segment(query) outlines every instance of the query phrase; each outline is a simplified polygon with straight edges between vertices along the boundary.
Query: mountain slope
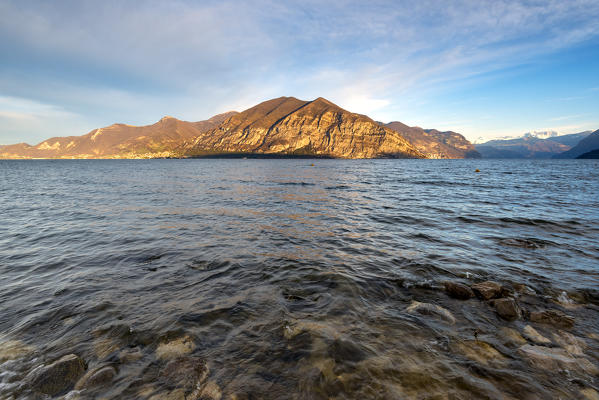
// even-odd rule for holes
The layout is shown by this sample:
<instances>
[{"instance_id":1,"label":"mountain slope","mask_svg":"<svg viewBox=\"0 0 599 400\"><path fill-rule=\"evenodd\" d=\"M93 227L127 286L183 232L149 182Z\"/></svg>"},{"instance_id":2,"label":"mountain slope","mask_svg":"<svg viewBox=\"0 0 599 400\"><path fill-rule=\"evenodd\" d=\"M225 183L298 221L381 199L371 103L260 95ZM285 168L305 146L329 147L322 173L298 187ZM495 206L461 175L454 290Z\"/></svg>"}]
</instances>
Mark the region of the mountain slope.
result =
<instances>
[{"instance_id":1,"label":"mountain slope","mask_svg":"<svg viewBox=\"0 0 599 400\"><path fill-rule=\"evenodd\" d=\"M514 139L494 140L475 145L476 150L481 154L483 158L523 158L546 159L566 151L583 138L589 135L590 132L582 132L580 133L557 136L553 136L549 138L543 139L530 135L524 135L523 137Z\"/></svg>"},{"instance_id":2,"label":"mountain slope","mask_svg":"<svg viewBox=\"0 0 599 400\"><path fill-rule=\"evenodd\" d=\"M82 136L56 137L48 139L34 146L23 143L14 145L0 146L0 158L127 158L171 156L173 150L179 146L183 141L191 139L205 131L216 127L226 119L235 114L235 111L217 115L205 121L193 122L182 121L168 116L154 124L146 126L134 126L122 124L114 124L110 126L93 130L87 134Z\"/></svg>"},{"instance_id":3,"label":"mountain slope","mask_svg":"<svg viewBox=\"0 0 599 400\"><path fill-rule=\"evenodd\" d=\"M599 130L596 130L589 135L585 138L581 140L578 144L569 150L554 156L554 158L561 158L559 159L568 158L576 158L581 155L594 150L599 149Z\"/></svg>"},{"instance_id":4,"label":"mountain slope","mask_svg":"<svg viewBox=\"0 0 599 400\"><path fill-rule=\"evenodd\" d=\"M321 156L344 158L406 157L415 158L426 157L421 153L397 132L381 126L366 116L349 112L322 98L311 101L304 101L291 97L282 97L261 103L228 119L218 127L200 135L195 139L184 144L181 148L182 155L197 156L242 153Z\"/></svg>"},{"instance_id":5,"label":"mountain slope","mask_svg":"<svg viewBox=\"0 0 599 400\"><path fill-rule=\"evenodd\" d=\"M433 129L426 130L418 127L410 127L398 121L394 121L384 125L386 127L399 133L428 158L441 158L445 159L466 158L479 158L480 154L476 151L474 146L463 136L455 132L449 131L443 132Z\"/></svg>"}]
</instances>

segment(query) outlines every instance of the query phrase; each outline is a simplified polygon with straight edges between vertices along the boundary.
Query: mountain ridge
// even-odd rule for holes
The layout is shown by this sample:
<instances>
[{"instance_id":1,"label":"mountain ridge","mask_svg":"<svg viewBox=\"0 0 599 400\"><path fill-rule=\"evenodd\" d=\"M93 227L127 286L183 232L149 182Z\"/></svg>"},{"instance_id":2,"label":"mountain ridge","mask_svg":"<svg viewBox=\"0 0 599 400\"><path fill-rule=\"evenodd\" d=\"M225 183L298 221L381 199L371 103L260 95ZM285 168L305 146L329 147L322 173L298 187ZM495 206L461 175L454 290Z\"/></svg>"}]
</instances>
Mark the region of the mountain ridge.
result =
<instances>
[{"instance_id":1,"label":"mountain ridge","mask_svg":"<svg viewBox=\"0 0 599 400\"><path fill-rule=\"evenodd\" d=\"M321 96L311 101L302 100L292 97L280 97L262 102L242 112L233 111L216 115L210 119L195 122L183 121L167 115L152 125L136 126L119 123L95 129L81 136L53 137L32 146L25 143L0 146L0 158L145 158L223 156L233 155L304 156L343 158L378 158L383 157L416 158L463 158L475 147L460 134L419 128L411 128L398 122L386 124L376 122L366 115L349 112ZM442 151L435 153L430 151L431 146Z\"/></svg>"}]
</instances>

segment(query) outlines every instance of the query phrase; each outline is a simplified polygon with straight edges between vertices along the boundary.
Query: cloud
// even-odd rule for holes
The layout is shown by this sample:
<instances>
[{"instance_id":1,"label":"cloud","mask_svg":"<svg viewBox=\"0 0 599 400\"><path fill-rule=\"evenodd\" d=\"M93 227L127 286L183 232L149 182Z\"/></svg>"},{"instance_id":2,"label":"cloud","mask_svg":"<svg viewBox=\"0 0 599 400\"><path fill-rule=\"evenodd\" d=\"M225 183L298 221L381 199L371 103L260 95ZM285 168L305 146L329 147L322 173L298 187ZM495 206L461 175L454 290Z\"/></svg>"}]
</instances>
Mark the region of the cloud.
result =
<instances>
[{"instance_id":1,"label":"cloud","mask_svg":"<svg viewBox=\"0 0 599 400\"><path fill-rule=\"evenodd\" d=\"M187 119L201 119L225 110L245 108L270 97L292 95L307 99L324 96L353 111L373 114L374 118L398 119L397 112L434 99L440 91L478 79L493 79L488 74L529 62L536 57L599 38L599 4L596 0L548 1L538 2L503 0L409 1L405 0L360 2L344 0L325 2L310 0L283 2L271 0L239 1L231 0L198 2L186 0L126 2L112 0L102 1L24 2L7 0L0 3L0 36L12 39L0 41L0 51L10 55L0 66L0 94L56 105L91 122L150 122L164 114L174 114Z\"/></svg>"}]
</instances>

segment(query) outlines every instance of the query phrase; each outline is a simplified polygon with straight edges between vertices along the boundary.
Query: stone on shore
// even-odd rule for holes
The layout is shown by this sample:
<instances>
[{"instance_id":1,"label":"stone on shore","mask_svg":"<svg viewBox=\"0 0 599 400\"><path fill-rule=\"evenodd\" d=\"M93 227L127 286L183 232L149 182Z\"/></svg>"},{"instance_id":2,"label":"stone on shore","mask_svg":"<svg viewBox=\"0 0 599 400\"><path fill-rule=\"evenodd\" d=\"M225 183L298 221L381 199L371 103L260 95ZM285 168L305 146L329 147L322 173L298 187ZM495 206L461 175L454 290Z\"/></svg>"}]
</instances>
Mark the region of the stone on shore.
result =
<instances>
[{"instance_id":1,"label":"stone on shore","mask_svg":"<svg viewBox=\"0 0 599 400\"><path fill-rule=\"evenodd\" d=\"M581 389L580 392L585 400L599 400L599 392L591 388L584 388L586 389Z\"/></svg>"},{"instance_id":2,"label":"stone on shore","mask_svg":"<svg viewBox=\"0 0 599 400\"><path fill-rule=\"evenodd\" d=\"M455 282L446 281L444 284L445 290L449 296L457 299L466 300L474 297L473 291L467 286L463 284Z\"/></svg>"},{"instance_id":3,"label":"stone on shore","mask_svg":"<svg viewBox=\"0 0 599 400\"><path fill-rule=\"evenodd\" d=\"M488 300L501 297L502 291L502 286L496 282L490 281L485 281L485 282L474 284L471 287L474 293L480 298L484 300Z\"/></svg>"},{"instance_id":4,"label":"stone on shore","mask_svg":"<svg viewBox=\"0 0 599 400\"><path fill-rule=\"evenodd\" d=\"M551 340L542 335L530 325L528 325L524 327L523 332L524 336L536 344L544 345L548 345L552 343Z\"/></svg>"},{"instance_id":5,"label":"stone on shore","mask_svg":"<svg viewBox=\"0 0 599 400\"><path fill-rule=\"evenodd\" d=\"M427 303L423 303L416 301L412 301L412 303L406 308L406 312L413 314L418 313L423 315L427 315L434 316L443 320L451 324L455 324L455 318L450 311L440 306L433 304Z\"/></svg>"},{"instance_id":6,"label":"stone on shore","mask_svg":"<svg viewBox=\"0 0 599 400\"><path fill-rule=\"evenodd\" d=\"M103 367L96 368L92 370L91 369L79 380L75 386L75 390L79 390L99 386L104 385L111 382L117 373L115 369L111 366L101 366Z\"/></svg>"},{"instance_id":7,"label":"stone on shore","mask_svg":"<svg viewBox=\"0 0 599 400\"><path fill-rule=\"evenodd\" d=\"M31 372L28 378L30 386L34 391L49 395L54 396L64 393L74 386L77 381L83 374L85 370L85 364L81 358L74 354L70 354L64 356L51 364L38 368Z\"/></svg>"},{"instance_id":8,"label":"stone on shore","mask_svg":"<svg viewBox=\"0 0 599 400\"><path fill-rule=\"evenodd\" d=\"M166 360L170 359L174 359L190 353L195 349L195 344L190 336L186 335L185 336L166 342L159 344L156 350L156 354L157 358Z\"/></svg>"},{"instance_id":9,"label":"stone on shore","mask_svg":"<svg viewBox=\"0 0 599 400\"><path fill-rule=\"evenodd\" d=\"M512 298L504 298L500 299L494 300L494 304L497 314L502 318L509 321L519 319L521 316L521 311L515 300Z\"/></svg>"},{"instance_id":10,"label":"stone on shore","mask_svg":"<svg viewBox=\"0 0 599 400\"><path fill-rule=\"evenodd\" d=\"M533 322L552 325L553 326L561 328L569 328L573 327L574 323L574 317L567 315L560 311L551 309L547 310L535 312L531 312L529 319Z\"/></svg>"}]
</instances>

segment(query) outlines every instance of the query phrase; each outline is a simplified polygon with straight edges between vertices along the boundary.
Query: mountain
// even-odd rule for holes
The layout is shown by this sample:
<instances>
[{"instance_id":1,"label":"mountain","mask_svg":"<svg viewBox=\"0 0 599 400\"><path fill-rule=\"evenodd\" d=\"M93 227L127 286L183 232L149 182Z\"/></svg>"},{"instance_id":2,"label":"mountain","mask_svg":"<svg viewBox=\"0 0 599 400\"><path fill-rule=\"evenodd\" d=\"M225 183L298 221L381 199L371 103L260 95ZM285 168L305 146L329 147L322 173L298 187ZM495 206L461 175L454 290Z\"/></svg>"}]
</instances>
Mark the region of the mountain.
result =
<instances>
[{"instance_id":1,"label":"mountain","mask_svg":"<svg viewBox=\"0 0 599 400\"><path fill-rule=\"evenodd\" d=\"M426 157L398 133L382 126L366 116L349 112L323 98L318 98L312 101L304 101L289 96L266 101L231 117L219 126L200 135L182 146L181 153L190 156L203 156L237 154L301 155L343 158L367 158L386 157L409 158L424 158Z\"/></svg>"},{"instance_id":2,"label":"mountain","mask_svg":"<svg viewBox=\"0 0 599 400\"><path fill-rule=\"evenodd\" d=\"M14 145L0 146L0 158L150 158L172 156L174 149L180 146L183 141L191 139L204 132L217 126L225 120L235 114L235 111L214 116L208 120L196 122L182 121L167 115L155 124L141 127L122 124L114 124L110 126L93 130L87 134L82 136L56 137L48 139L34 146L23 143Z\"/></svg>"},{"instance_id":3,"label":"mountain","mask_svg":"<svg viewBox=\"0 0 599 400\"><path fill-rule=\"evenodd\" d=\"M479 158L481 157L472 144L460 134L450 131L443 132L433 129L423 129L419 127L410 127L398 121L394 121L384 125L386 127L399 133L428 158L441 158L445 159L464 158Z\"/></svg>"},{"instance_id":4,"label":"mountain","mask_svg":"<svg viewBox=\"0 0 599 400\"><path fill-rule=\"evenodd\" d=\"M575 158L580 159L599 159L599 149L595 149L595 150L590 151L583 154Z\"/></svg>"},{"instance_id":5,"label":"mountain","mask_svg":"<svg viewBox=\"0 0 599 400\"><path fill-rule=\"evenodd\" d=\"M461 134L407 126L399 122L385 124L374 121L367 116L350 112L323 98L307 101L289 97L282 97L266 101L242 112L230 112L217 115L205 121L195 122L182 121L168 116L151 125L141 126L117 124L93 130L83 136L53 137L33 146L25 143L0 146L0 158L9 159L48 158L144 158L179 157L230 156L256 155L261 156L308 156L342 158L462 158L479 156L472 145Z\"/></svg>"},{"instance_id":6,"label":"mountain","mask_svg":"<svg viewBox=\"0 0 599 400\"><path fill-rule=\"evenodd\" d=\"M594 150L599 149L599 130L596 130L589 135L583 139L575 146L568 150L553 157L562 159L567 158L576 158L586 153Z\"/></svg>"},{"instance_id":7,"label":"mountain","mask_svg":"<svg viewBox=\"0 0 599 400\"><path fill-rule=\"evenodd\" d=\"M476 150L481 154L483 158L528 158L545 159L550 158L555 155L567 151L579 141L589 135L591 131L573 134L557 136L550 136L549 138L543 139L530 134L526 134L521 138L502 140L493 140L480 144L475 145Z\"/></svg>"}]
</instances>

